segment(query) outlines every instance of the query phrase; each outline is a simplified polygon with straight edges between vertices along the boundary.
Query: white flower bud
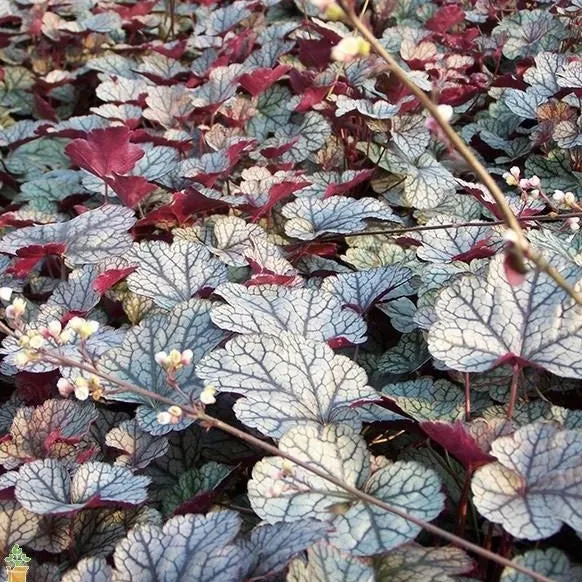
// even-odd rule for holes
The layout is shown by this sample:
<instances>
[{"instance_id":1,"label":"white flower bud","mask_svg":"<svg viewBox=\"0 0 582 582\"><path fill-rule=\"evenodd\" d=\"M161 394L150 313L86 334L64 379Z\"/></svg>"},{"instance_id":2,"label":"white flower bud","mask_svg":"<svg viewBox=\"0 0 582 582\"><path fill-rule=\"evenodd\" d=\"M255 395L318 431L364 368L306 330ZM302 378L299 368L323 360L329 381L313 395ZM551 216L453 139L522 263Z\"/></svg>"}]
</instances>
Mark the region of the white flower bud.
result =
<instances>
[{"instance_id":1,"label":"white flower bud","mask_svg":"<svg viewBox=\"0 0 582 582\"><path fill-rule=\"evenodd\" d=\"M348 63L359 57L367 56L370 51L370 44L365 40L359 37L350 36L348 37L344 37L337 45L332 48L331 55L332 59L339 62Z\"/></svg>"},{"instance_id":2,"label":"white flower bud","mask_svg":"<svg viewBox=\"0 0 582 582\"><path fill-rule=\"evenodd\" d=\"M575 205L576 201L576 198L573 192L566 192L564 195L564 202L567 206L571 206Z\"/></svg>"},{"instance_id":3,"label":"white flower bud","mask_svg":"<svg viewBox=\"0 0 582 582\"><path fill-rule=\"evenodd\" d=\"M566 223L568 227L569 227L571 231L576 232L580 230L580 218L578 217L571 217L566 220Z\"/></svg>"},{"instance_id":4,"label":"white flower bud","mask_svg":"<svg viewBox=\"0 0 582 582\"><path fill-rule=\"evenodd\" d=\"M176 349L172 349L168 355L168 358L167 363L168 367L175 369L179 367L182 359L182 355L180 351Z\"/></svg>"},{"instance_id":5,"label":"white flower bud","mask_svg":"<svg viewBox=\"0 0 582 582\"><path fill-rule=\"evenodd\" d=\"M437 107L441 116L447 122L448 122L452 119L453 115L453 108L449 105L445 104L442 104Z\"/></svg>"},{"instance_id":6,"label":"white flower bud","mask_svg":"<svg viewBox=\"0 0 582 582\"><path fill-rule=\"evenodd\" d=\"M208 384L203 390L200 396L200 400L203 404L207 405L212 404L216 402L215 393L216 395L216 388Z\"/></svg>"},{"instance_id":7,"label":"white flower bud","mask_svg":"<svg viewBox=\"0 0 582 582\"><path fill-rule=\"evenodd\" d=\"M159 412L157 415L157 422L162 425L167 425L172 423L172 416L169 412L163 411L165 412Z\"/></svg>"},{"instance_id":8,"label":"white flower bud","mask_svg":"<svg viewBox=\"0 0 582 582\"><path fill-rule=\"evenodd\" d=\"M177 405L173 405L168 408L168 412L173 418L177 423L181 417L182 417L183 413L182 409L178 406Z\"/></svg>"},{"instance_id":9,"label":"white flower bud","mask_svg":"<svg viewBox=\"0 0 582 582\"><path fill-rule=\"evenodd\" d=\"M561 203L564 201L565 195L563 191L559 190L555 190L552 196L552 199L557 203Z\"/></svg>"},{"instance_id":10,"label":"white flower bud","mask_svg":"<svg viewBox=\"0 0 582 582\"><path fill-rule=\"evenodd\" d=\"M60 322L61 321L56 320L51 322L47 325L47 329L51 337L59 337L62 331L62 326Z\"/></svg>"},{"instance_id":11,"label":"white flower bud","mask_svg":"<svg viewBox=\"0 0 582 582\"><path fill-rule=\"evenodd\" d=\"M77 377L74 382L74 391L75 397L79 400L83 400L81 401L87 400L90 394L88 381L82 377Z\"/></svg>"},{"instance_id":12,"label":"white flower bud","mask_svg":"<svg viewBox=\"0 0 582 582\"><path fill-rule=\"evenodd\" d=\"M34 333L30 335L29 344L30 348L35 349L39 349L44 345L45 341L45 340L40 333Z\"/></svg>"},{"instance_id":13,"label":"white flower bud","mask_svg":"<svg viewBox=\"0 0 582 582\"><path fill-rule=\"evenodd\" d=\"M7 287L0 287L0 298L1 300L6 302L10 301L13 291L11 288Z\"/></svg>"},{"instance_id":14,"label":"white flower bud","mask_svg":"<svg viewBox=\"0 0 582 582\"><path fill-rule=\"evenodd\" d=\"M59 393L62 397L67 398L75 391L75 387L68 379L64 378L60 378L57 382L57 388Z\"/></svg>"},{"instance_id":15,"label":"white flower bud","mask_svg":"<svg viewBox=\"0 0 582 582\"><path fill-rule=\"evenodd\" d=\"M70 343L74 338L74 336L75 332L71 329L67 327L63 330L58 339L59 339L59 343L63 344Z\"/></svg>"},{"instance_id":16,"label":"white flower bud","mask_svg":"<svg viewBox=\"0 0 582 582\"><path fill-rule=\"evenodd\" d=\"M535 175L530 178L529 177L529 182L532 187L535 188L539 188L541 184L541 182L540 178L536 175Z\"/></svg>"},{"instance_id":17,"label":"white flower bud","mask_svg":"<svg viewBox=\"0 0 582 582\"><path fill-rule=\"evenodd\" d=\"M23 367L27 365L31 360L30 355L27 351L21 351L16 354L14 358L14 362L17 367Z\"/></svg>"},{"instance_id":18,"label":"white flower bud","mask_svg":"<svg viewBox=\"0 0 582 582\"><path fill-rule=\"evenodd\" d=\"M68 327L77 333L77 334L81 339L86 340L97 331L99 327L99 323L97 321L89 320L79 317L73 317L68 323Z\"/></svg>"},{"instance_id":19,"label":"white flower bud","mask_svg":"<svg viewBox=\"0 0 582 582\"><path fill-rule=\"evenodd\" d=\"M187 366L191 364L192 362L193 356L193 352L191 349L187 349L182 352L181 357L181 363L183 366Z\"/></svg>"},{"instance_id":20,"label":"white flower bud","mask_svg":"<svg viewBox=\"0 0 582 582\"><path fill-rule=\"evenodd\" d=\"M21 298L16 298L12 301L11 305L6 308L5 312L7 318L12 319L17 319L21 317L24 313L26 309L26 301Z\"/></svg>"}]
</instances>

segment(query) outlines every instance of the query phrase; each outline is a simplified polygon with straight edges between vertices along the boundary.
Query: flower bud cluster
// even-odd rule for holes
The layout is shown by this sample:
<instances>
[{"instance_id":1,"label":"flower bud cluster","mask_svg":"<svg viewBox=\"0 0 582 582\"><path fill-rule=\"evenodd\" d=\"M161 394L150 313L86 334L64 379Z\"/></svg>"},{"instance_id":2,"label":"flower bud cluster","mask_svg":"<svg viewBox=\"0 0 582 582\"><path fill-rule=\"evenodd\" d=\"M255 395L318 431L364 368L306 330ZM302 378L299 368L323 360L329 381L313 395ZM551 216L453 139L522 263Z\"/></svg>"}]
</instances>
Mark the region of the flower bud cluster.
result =
<instances>
[{"instance_id":1,"label":"flower bud cluster","mask_svg":"<svg viewBox=\"0 0 582 582\"><path fill-rule=\"evenodd\" d=\"M189 348L181 352L177 349L173 349L168 353L161 351L155 354L154 358L157 364L159 365L167 371L173 373L182 368L191 364L192 363L193 353Z\"/></svg>"},{"instance_id":2,"label":"flower bud cluster","mask_svg":"<svg viewBox=\"0 0 582 582\"><path fill-rule=\"evenodd\" d=\"M104 393L100 378L92 374L88 379L80 375L72 380L64 378L60 378L57 383L57 388L60 395L66 398L73 394L77 399L82 401L87 400L90 396L95 400L101 399Z\"/></svg>"}]
</instances>

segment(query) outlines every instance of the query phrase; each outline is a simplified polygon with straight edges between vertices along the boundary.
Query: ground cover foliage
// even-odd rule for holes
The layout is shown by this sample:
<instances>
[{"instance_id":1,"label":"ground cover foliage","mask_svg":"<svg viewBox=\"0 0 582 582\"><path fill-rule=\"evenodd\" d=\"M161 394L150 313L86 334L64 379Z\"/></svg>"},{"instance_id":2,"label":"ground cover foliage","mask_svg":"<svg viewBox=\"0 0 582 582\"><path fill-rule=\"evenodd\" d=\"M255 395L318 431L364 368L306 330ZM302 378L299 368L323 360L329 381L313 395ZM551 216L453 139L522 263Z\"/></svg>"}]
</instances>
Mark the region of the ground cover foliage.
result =
<instances>
[{"instance_id":1,"label":"ground cover foliage","mask_svg":"<svg viewBox=\"0 0 582 582\"><path fill-rule=\"evenodd\" d=\"M558 582L582 581L582 568L573 562L582 526L582 419L579 402L582 374L582 308L531 262L525 275L516 270L500 208L437 126L376 54L349 39L354 33L332 4L270 0L134 2L2 0L0 4L0 127L1 179L0 297L4 313L0 423L0 553L19 543L29 557L32 582L236 582L260 580L296 582L527 581L533 578L461 548L307 470L309 465L416 518L433 524ZM383 46L433 100L499 183L529 242L581 293L582 239L579 233L582 189L582 2L372 0L356 7ZM280 456L195 418L197 413L210 415L279 448Z\"/></svg>"}]
</instances>

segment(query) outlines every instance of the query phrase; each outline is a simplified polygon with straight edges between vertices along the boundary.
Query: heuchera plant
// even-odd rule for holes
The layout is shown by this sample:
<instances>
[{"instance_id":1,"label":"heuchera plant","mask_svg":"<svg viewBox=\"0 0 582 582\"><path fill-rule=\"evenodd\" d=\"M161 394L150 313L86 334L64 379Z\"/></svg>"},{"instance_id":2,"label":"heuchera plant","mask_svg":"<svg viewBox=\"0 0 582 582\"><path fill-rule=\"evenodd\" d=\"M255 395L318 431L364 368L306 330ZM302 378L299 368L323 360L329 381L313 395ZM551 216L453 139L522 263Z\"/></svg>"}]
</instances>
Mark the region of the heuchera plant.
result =
<instances>
[{"instance_id":1,"label":"heuchera plant","mask_svg":"<svg viewBox=\"0 0 582 582\"><path fill-rule=\"evenodd\" d=\"M57 1L7 0L0 3L0 212L1 393L0 418L0 550L5 557L16 546L31 557L29 580L48 582L374 582L509 582L582 580L575 549L582 531L582 235L582 44L581 1L451 0L312 0Z\"/></svg>"}]
</instances>

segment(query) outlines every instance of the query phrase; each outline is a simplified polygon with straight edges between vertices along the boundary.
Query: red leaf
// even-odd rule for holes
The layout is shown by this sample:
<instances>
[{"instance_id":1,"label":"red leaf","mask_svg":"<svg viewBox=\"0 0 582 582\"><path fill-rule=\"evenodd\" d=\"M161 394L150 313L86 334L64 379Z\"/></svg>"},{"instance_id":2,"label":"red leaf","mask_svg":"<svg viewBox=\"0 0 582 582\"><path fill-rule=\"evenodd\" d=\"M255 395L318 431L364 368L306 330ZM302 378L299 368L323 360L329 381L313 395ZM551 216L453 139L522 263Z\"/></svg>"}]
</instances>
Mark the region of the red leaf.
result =
<instances>
[{"instance_id":1,"label":"red leaf","mask_svg":"<svg viewBox=\"0 0 582 582\"><path fill-rule=\"evenodd\" d=\"M525 280L525 274L519 265L519 260L514 250L510 248L508 248L505 253L503 265L505 274L510 285L516 287L522 284Z\"/></svg>"},{"instance_id":2,"label":"red leaf","mask_svg":"<svg viewBox=\"0 0 582 582\"><path fill-rule=\"evenodd\" d=\"M53 255L60 255L66 251L66 245L62 243L49 243L44 245L29 245L29 246L20 248L16 253L18 257L26 258L41 257Z\"/></svg>"},{"instance_id":3,"label":"red leaf","mask_svg":"<svg viewBox=\"0 0 582 582\"><path fill-rule=\"evenodd\" d=\"M59 256L66 251L66 246L62 243L49 243L45 245L29 245L18 250L15 254L19 257L12 266L6 269L6 273L11 274L18 278L26 277L41 259L53 255Z\"/></svg>"},{"instance_id":4,"label":"red leaf","mask_svg":"<svg viewBox=\"0 0 582 582\"><path fill-rule=\"evenodd\" d=\"M353 345L351 342L344 337L339 337L328 340L328 345L333 349L338 349L348 347Z\"/></svg>"},{"instance_id":5,"label":"red leaf","mask_svg":"<svg viewBox=\"0 0 582 582\"><path fill-rule=\"evenodd\" d=\"M439 444L447 451L451 454L466 468L472 471L480 466L496 460L493 456L482 451L476 442L460 420L452 423L437 421L420 422L420 426L428 436Z\"/></svg>"},{"instance_id":6,"label":"red leaf","mask_svg":"<svg viewBox=\"0 0 582 582\"><path fill-rule=\"evenodd\" d=\"M323 40L298 39L297 43L299 47L299 59L306 67L313 67L317 69L323 69L329 64L331 56L331 49L332 45L329 41Z\"/></svg>"},{"instance_id":7,"label":"red leaf","mask_svg":"<svg viewBox=\"0 0 582 582\"><path fill-rule=\"evenodd\" d=\"M82 464L90 461L94 459L100 451L98 451L96 447L88 447L90 448L80 450L76 452L76 459L75 459L78 464Z\"/></svg>"},{"instance_id":8,"label":"red leaf","mask_svg":"<svg viewBox=\"0 0 582 582\"><path fill-rule=\"evenodd\" d=\"M470 250L463 253L458 254L451 258L454 261L460 261L468 263L474 259L485 258L492 256L496 253L495 249L489 246L490 242L489 238L478 241Z\"/></svg>"},{"instance_id":9,"label":"red leaf","mask_svg":"<svg viewBox=\"0 0 582 582\"><path fill-rule=\"evenodd\" d=\"M298 278L296 275L285 275L262 272L252 276L249 280L245 282L245 286L249 287L253 286L264 285L293 286L297 284Z\"/></svg>"},{"instance_id":10,"label":"red leaf","mask_svg":"<svg viewBox=\"0 0 582 582\"><path fill-rule=\"evenodd\" d=\"M124 20L130 20L141 16L145 16L149 13L155 2L151 1L142 1L130 6L118 6L114 4L111 7L114 11L118 13L120 17Z\"/></svg>"},{"instance_id":11,"label":"red leaf","mask_svg":"<svg viewBox=\"0 0 582 582\"><path fill-rule=\"evenodd\" d=\"M113 269L107 270L96 277L92 284L93 289L98 293L102 295L116 284L127 277L130 274L136 270L136 267L127 267L129 268Z\"/></svg>"},{"instance_id":12,"label":"red leaf","mask_svg":"<svg viewBox=\"0 0 582 582\"><path fill-rule=\"evenodd\" d=\"M193 497L179 505L174 511L172 515L173 516L204 513L208 512L212 506L217 496L216 491L204 491L194 495Z\"/></svg>"},{"instance_id":13,"label":"red leaf","mask_svg":"<svg viewBox=\"0 0 582 582\"><path fill-rule=\"evenodd\" d=\"M160 228L169 228L175 226L182 226L186 224L194 214L207 214L216 213L229 208L229 206L223 202L210 199L193 189L189 189L183 192L177 192L173 194L173 200L168 204L162 206L151 212L144 218L138 221L137 226L141 227L146 226L154 225Z\"/></svg>"},{"instance_id":14,"label":"red leaf","mask_svg":"<svg viewBox=\"0 0 582 582\"><path fill-rule=\"evenodd\" d=\"M224 55L228 57L230 63L235 62L243 62L251 54L257 39L257 35L255 31L249 27L241 31L240 28L236 35L232 35L229 39L224 42L222 49Z\"/></svg>"},{"instance_id":15,"label":"red leaf","mask_svg":"<svg viewBox=\"0 0 582 582\"><path fill-rule=\"evenodd\" d=\"M17 278L23 278L27 277L32 270L43 257L37 256L39 257L34 257L18 259L8 268L6 269L5 273L12 275Z\"/></svg>"},{"instance_id":16,"label":"red leaf","mask_svg":"<svg viewBox=\"0 0 582 582\"><path fill-rule=\"evenodd\" d=\"M124 176L114 173L113 178L106 178L106 182L111 186L124 205L130 208L134 208L147 196L156 189L155 185L150 183L141 176Z\"/></svg>"},{"instance_id":17,"label":"red leaf","mask_svg":"<svg viewBox=\"0 0 582 582\"><path fill-rule=\"evenodd\" d=\"M4 213L0 214L0 228L3 228L7 226L11 226L16 228L20 228L34 225L34 221L30 220L23 220L15 218L12 212L18 208L14 205L10 205Z\"/></svg>"},{"instance_id":18,"label":"red leaf","mask_svg":"<svg viewBox=\"0 0 582 582\"><path fill-rule=\"evenodd\" d=\"M321 87L312 87L306 90L301 97L301 99L297 106L295 107L294 111L300 112L304 112L308 111L315 105L321 102L329 91L329 87L323 86Z\"/></svg>"},{"instance_id":19,"label":"red leaf","mask_svg":"<svg viewBox=\"0 0 582 582\"><path fill-rule=\"evenodd\" d=\"M375 169L368 169L360 172L350 180L346 182L339 184L329 184L326 188L324 198L327 198L334 195L346 193L347 192L359 184L371 178L375 171Z\"/></svg>"},{"instance_id":20,"label":"red leaf","mask_svg":"<svg viewBox=\"0 0 582 582\"><path fill-rule=\"evenodd\" d=\"M260 152L264 157L269 158L275 158L280 156L291 149L299 139L299 136L296 136L287 143L278 147L268 147L260 150Z\"/></svg>"},{"instance_id":21,"label":"red leaf","mask_svg":"<svg viewBox=\"0 0 582 582\"><path fill-rule=\"evenodd\" d=\"M187 43L186 38L169 45L163 45L153 46L152 50L169 58L177 60L182 57L186 49ZM149 8L148 11L149 14Z\"/></svg>"},{"instance_id":22,"label":"red leaf","mask_svg":"<svg viewBox=\"0 0 582 582\"><path fill-rule=\"evenodd\" d=\"M124 174L133 169L137 161L143 157L144 151L138 146L129 142L130 131L125 125L93 130L87 135L87 139L75 139L65 147L65 151L74 164L102 178L107 176L112 177L114 173Z\"/></svg>"},{"instance_id":23,"label":"red leaf","mask_svg":"<svg viewBox=\"0 0 582 582\"><path fill-rule=\"evenodd\" d=\"M240 161L244 154L251 150L256 143L254 139L249 139L234 144L228 147L227 151L228 163L227 167L221 167L218 172L208 173L201 173L190 176L190 178L202 184L207 187L212 187L220 177L230 174L235 165Z\"/></svg>"},{"instance_id":24,"label":"red leaf","mask_svg":"<svg viewBox=\"0 0 582 582\"><path fill-rule=\"evenodd\" d=\"M471 27L460 33L448 33L443 35L442 44L456 51L469 51L474 49L474 40L480 36L480 30L476 27Z\"/></svg>"},{"instance_id":25,"label":"red leaf","mask_svg":"<svg viewBox=\"0 0 582 582\"><path fill-rule=\"evenodd\" d=\"M284 75L288 72L291 67L287 65L277 65L274 69L264 68L255 69L250 73L246 73L239 78L240 85L249 93L254 97L259 95L272 85Z\"/></svg>"},{"instance_id":26,"label":"red leaf","mask_svg":"<svg viewBox=\"0 0 582 582\"><path fill-rule=\"evenodd\" d=\"M269 199L266 204L254 211L251 216L251 220L255 222L267 213L279 202L289 196L294 192L303 188L310 184L307 182L282 182L272 185L269 191Z\"/></svg>"},{"instance_id":27,"label":"red leaf","mask_svg":"<svg viewBox=\"0 0 582 582\"><path fill-rule=\"evenodd\" d=\"M54 108L49 101L39 94L35 92L33 96L36 110L38 117L52 121L57 122L58 120L56 112Z\"/></svg>"},{"instance_id":28,"label":"red leaf","mask_svg":"<svg viewBox=\"0 0 582 582\"><path fill-rule=\"evenodd\" d=\"M292 257L292 262L311 255L332 257L336 255L338 250L338 244L330 242L326 243L316 242L311 242L309 243L298 243L287 247L288 254Z\"/></svg>"},{"instance_id":29,"label":"red leaf","mask_svg":"<svg viewBox=\"0 0 582 582\"><path fill-rule=\"evenodd\" d=\"M456 4L452 4L441 7L431 18L429 18L425 25L429 30L442 34L448 31L454 26L463 22L465 18L465 12Z\"/></svg>"},{"instance_id":30,"label":"red leaf","mask_svg":"<svg viewBox=\"0 0 582 582\"><path fill-rule=\"evenodd\" d=\"M461 105L467 102L479 92L478 88L472 85L458 85L453 87L449 87L442 90L439 97L439 103L449 105L453 107Z\"/></svg>"}]
</instances>

